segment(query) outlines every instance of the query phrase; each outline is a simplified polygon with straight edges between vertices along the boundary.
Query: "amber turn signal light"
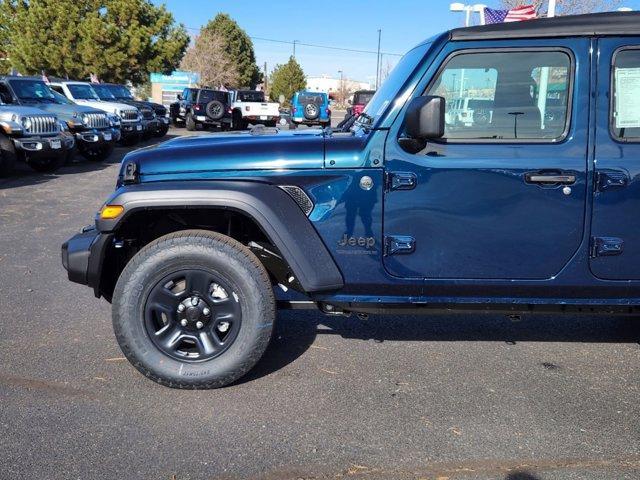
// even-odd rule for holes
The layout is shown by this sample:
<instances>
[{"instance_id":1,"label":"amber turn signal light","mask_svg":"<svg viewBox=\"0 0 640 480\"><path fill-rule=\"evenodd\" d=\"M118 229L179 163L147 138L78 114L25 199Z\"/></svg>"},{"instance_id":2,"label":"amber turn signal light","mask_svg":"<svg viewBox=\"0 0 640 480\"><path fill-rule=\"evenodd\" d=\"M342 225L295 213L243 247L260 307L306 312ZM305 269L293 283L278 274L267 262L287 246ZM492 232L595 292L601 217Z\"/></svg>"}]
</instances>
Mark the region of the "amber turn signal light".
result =
<instances>
[{"instance_id":1,"label":"amber turn signal light","mask_svg":"<svg viewBox=\"0 0 640 480\"><path fill-rule=\"evenodd\" d=\"M105 205L100 212L100 218L106 220L114 219L121 215L124 210L124 207L120 205Z\"/></svg>"}]
</instances>

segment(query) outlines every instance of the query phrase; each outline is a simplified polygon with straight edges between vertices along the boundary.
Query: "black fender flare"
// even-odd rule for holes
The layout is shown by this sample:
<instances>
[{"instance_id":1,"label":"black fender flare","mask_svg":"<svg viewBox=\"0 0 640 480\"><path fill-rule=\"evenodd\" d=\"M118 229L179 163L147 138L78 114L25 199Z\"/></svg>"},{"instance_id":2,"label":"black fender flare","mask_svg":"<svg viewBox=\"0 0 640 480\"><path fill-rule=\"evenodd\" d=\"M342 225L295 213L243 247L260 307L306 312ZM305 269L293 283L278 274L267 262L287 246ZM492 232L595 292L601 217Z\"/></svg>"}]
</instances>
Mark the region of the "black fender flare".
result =
<instances>
[{"instance_id":1,"label":"black fender flare","mask_svg":"<svg viewBox=\"0 0 640 480\"><path fill-rule=\"evenodd\" d=\"M169 181L126 185L116 190L106 203L124 206L124 212L117 219L105 220L96 217L96 226L99 231L105 233L117 232L119 226L133 213L141 210L158 209L210 207L235 210L246 215L256 222L281 253L304 290L309 293L341 289L344 285L343 277L331 255L317 232L302 210L288 194L277 186L266 183L250 181Z\"/></svg>"}]
</instances>

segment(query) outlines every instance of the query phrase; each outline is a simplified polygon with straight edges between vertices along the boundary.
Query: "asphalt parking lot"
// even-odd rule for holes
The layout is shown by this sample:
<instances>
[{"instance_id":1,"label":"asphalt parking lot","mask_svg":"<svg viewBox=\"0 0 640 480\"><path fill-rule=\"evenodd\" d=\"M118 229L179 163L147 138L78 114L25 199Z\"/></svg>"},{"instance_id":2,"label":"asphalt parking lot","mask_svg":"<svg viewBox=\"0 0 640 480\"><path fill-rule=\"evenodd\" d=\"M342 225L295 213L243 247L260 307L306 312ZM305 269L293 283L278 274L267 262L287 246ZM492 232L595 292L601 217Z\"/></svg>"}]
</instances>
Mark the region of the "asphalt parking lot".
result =
<instances>
[{"instance_id":1,"label":"asphalt parking lot","mask_svg":"<svg viewBox=\"0 0 640 480\"><path fill-rule=\"evenodd\" d=\"M91 219L105 197L113 188L119 161L127 150L121 147L106 164L80 162L64 167L55 175L36 174L22 167L13 178L0 180L0 479L335 479L488 479L521 480L581 479L636 479L640 477L640 320L604 316L531 316L516 320L501 315L377 316L368 319L327 317L315 312L280 312L272 344L258 367L236 385L215 391L180 391L164 388L144 378L124 360L112 332L110 306L85 287L68 282L59 257L60 244ZM187 133L171 129L170 135Z\"/></svg>"}]
</instances>

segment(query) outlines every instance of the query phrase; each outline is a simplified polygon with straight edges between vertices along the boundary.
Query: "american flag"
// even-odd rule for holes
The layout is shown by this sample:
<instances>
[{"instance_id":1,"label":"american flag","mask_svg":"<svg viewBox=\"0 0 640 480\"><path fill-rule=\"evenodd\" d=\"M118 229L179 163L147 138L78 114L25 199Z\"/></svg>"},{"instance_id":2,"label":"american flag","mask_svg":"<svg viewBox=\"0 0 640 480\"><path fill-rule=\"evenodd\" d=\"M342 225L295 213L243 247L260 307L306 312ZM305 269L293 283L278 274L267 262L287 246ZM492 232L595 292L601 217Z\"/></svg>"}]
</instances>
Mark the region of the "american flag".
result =
<instances>
[{"instance_id":1,"label":"american flag","mask_svg":"<svg viewBox=\"0 0 640 480\"><path fill-rule=\"evenodd\" d=\"M484 11L486 24L490 24L508 22L513 22L533 19L537 17L534 5L525 5L506 10L493 9L485 7Z\"/></svg>"},{"instance_id":2,"label":"american flag","mask_svg":"<svg viewBox=\"0 0 640 480\"><path fill-rule=\"evenodd\" d=\"M99 84L100 82L100 81L98 77L95 73L91 73L90 76L90 83Z\"/></svg>"},{"instance_id":3,"label":"american flag","mask_svg":"<svg viewBox=\"0 0 640 480\"><path fill-rule=\"evenodd\" d=\"M48 84L49 84L49 80L44 69L43 71L42 69L41 73L41 77L44 82Z\"/></svg>"}]
</instances>

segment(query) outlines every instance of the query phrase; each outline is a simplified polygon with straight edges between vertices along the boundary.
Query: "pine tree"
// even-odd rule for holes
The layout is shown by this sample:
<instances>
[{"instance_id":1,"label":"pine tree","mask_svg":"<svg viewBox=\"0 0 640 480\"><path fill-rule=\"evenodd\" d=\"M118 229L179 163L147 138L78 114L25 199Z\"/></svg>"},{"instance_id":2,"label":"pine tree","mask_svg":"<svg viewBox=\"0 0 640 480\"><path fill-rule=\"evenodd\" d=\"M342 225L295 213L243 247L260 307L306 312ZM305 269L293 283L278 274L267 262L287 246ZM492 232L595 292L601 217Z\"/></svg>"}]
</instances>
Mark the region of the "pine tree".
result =
<instances>
[{"instance_id":1,"label":"pine tree","mask_svg":"<svg viewBox=\"0 0 640 480\"><path fill-rule=\"evenodd\" d=\"M134 85L146 81L150 72L156 71L168 73L177 67L189 43L189 38L183 26L175 24L173 17L164 6L157 7L147 0L28 0L2 0L2 11L12 14L11 26L8 36L8 54L10 66L25 74L39 74L43 69L48 75L81 79L87 79L91 73L96 73L101 80L119 82L131 81Z\"/></svg>"},{"instance_id":2,"label":"pine tree","mask_svg":"<svg viewBox=\"0 0 640 480\"><path fill-rule=\"evenodd\" d=\"M256 62L255 54L252 41L244 30L227 14L220 13L202 29L201 35L211 35L219 38L222 42L223 49L227 53L228 57L235 65L235 69L238 75L238 84L233 86L239 88L254 88L261 80L261 74Z\"/></svg>"},{"instance_id":3,"label":"pine tree","mask_svg":"<svg viewBox=\"0 0 640 480\"><path fill-rule=\"evenodd\" d=\"M282 94L287 104L291 101L294 93L306 88L306 78L303 69L292 55L286 64L276 66L270 77L270 88L269 95L271 99L277 101Z\"/></svg>"}]
</instances>

